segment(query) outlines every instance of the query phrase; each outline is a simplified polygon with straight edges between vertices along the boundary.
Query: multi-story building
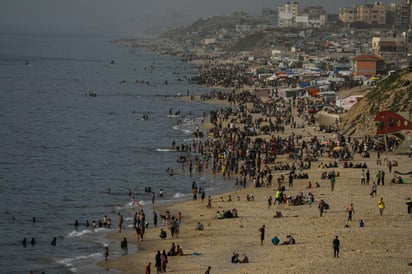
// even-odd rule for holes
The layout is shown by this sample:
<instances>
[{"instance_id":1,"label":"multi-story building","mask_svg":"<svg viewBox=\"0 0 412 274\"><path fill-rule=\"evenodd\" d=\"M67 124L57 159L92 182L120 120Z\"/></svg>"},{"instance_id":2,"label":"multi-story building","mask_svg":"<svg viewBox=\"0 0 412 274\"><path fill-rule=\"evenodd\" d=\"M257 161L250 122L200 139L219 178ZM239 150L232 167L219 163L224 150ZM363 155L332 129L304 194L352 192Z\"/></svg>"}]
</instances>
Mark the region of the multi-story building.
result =
<instances>
[{"instance_id":1,"label":"multi-story building","mask_svg":"<svg viewBox=\"0 0 412 274\"><path fill-rule=\"evenodd\" d=\"M355 8L353 7L346 7L342 8L339 8L339 18L342 22L347 23L351 23L355 22L355 17L354 12L355 14Z\"/></svg>"},{"instance_id":2,"label":"multi-story building","mask_svg":"<svg viewBox=\"0 0 412 274\"><path fill-rule=\"evenodd\" d=\"M318 6L310 6L312 7L307 7L302 11L301 15L296 16L295 19L295 23L296 27L301 27L306 28L304 27L315 28L319 28L323 26L327 23L328 16L326 12L322 7Z\"/></svg>"},{"instance_id":3,"label":"multi-story building","mask_svg":"<svg viewBox=\"0 0 412 274\"><path fill-rule=\"evenodd\" d=\"M380 56L386 59L394 59L402 57L404 57L406 53L406 41L405 36L401 36L403 37L373 37L372 40L372 45L371 49L373 54L379 56Z\"/></svg>"},{"instance_id":4,"label":"multi-story building","mask_svg":"<svg viewBox=\"0 0 412 274\"><path fill-rule=\"evenodd\" d=\"M328 19L328 15L322 7L318 6L306 7L301 14L299 11L299 4L296 2L292 3L288 2L282 6L278 7L278 27L289 27L312 28L318 28L325 25Z\"/></svg>"},{"instance_id":5,"label":"multi-story building","mask_svg":"<svg viewBox=\"0 0 412 274\"><path fill-rule=\"evenodd\" d=\"M411 24L411 0L407 0L403 3L392 3L390 4L389 15L391 19L389 23L393 25L395 29L400 30L408 30Z\"/></svg>"},{"instance_id":6,"label":"multi-story building","mask_svg":"<svg viewBox=\"0 0 412 274\"><path fill-rule=\"evenodd\" d=\"M347 23L353 23L360 22L372 25L382 25L386 24L386 7L380 2L376 2L372 5L358 5L353 7L339 8L339 18L342 22Z\"/></svg>"},{"instance_id":7,"label":"multi-story building","mask_svg":"<svg viewBox=\"0 0 412 274\"><path fill-rule=\"evenodd\" d=\"M298 2L290 3L292 2L288 2L282 6L278 7L278 26L281 27L293 27L295 23L295 17L299 15L299 6Z\"/></svg>"}]
</instances>

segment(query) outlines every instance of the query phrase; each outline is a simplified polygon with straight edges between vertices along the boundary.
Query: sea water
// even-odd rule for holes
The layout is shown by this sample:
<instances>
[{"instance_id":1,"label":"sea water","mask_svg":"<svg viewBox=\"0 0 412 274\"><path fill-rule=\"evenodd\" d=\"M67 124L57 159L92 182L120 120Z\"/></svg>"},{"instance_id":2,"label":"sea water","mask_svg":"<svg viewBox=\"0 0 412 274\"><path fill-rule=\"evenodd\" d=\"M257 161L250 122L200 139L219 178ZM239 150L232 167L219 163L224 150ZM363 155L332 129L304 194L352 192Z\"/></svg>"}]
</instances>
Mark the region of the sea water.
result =
<instances>
[{"instance_id":1,"label":"sea water","mask_svg":"<svg viewBox=\"0 0 412 274\"><path fill-rule=\"evenodd\" d=\"M137 209L132 207L128 189L143 206L151 222L151 194L144 191L149 185L156 194L161 188L165 194L164 198L156 197L156 203L167 203L180 201L191 198L191 184L194 180L205 188L207 194L219 193L233 188L233 182L224 181L209 175L189 175L180 171L176 160L182 153L167 151L174 140L178 144L191 141L193 132L201 117L217 107L212 105L175 98L177 94L188 94L200 95L208 90L187 83L192 71L191 66L175 57L162 56L139 49L120 47L111 41L120 37L105 35L58 34L40 33L0 33L0 221L1 248L0 265L2 273L27 273L32 270L36 273L92 273L109 272L95 266L96 262L103 260L104 245L110 245L110 256L121 256L120 244L107 240L106 235L116 229L101 228L94 230L84 224L108 216L116 227L118 211L124 215L127 229L131 229L132 215ZM180 111L181 115L168 117L169 112ZM177 172L170 177L167 168L172 168ZM54 236L58 239L55 247L50 244ZM28 240L26 246L21 245L24 237ZM134 252L136 248L131 245L128 252ZM79 227L74 226L75 219L79 221ZM31 246L30 241L34 236L35 244ZM141 118L147 114L147 121Z\"/></svg>"}]
</instances>

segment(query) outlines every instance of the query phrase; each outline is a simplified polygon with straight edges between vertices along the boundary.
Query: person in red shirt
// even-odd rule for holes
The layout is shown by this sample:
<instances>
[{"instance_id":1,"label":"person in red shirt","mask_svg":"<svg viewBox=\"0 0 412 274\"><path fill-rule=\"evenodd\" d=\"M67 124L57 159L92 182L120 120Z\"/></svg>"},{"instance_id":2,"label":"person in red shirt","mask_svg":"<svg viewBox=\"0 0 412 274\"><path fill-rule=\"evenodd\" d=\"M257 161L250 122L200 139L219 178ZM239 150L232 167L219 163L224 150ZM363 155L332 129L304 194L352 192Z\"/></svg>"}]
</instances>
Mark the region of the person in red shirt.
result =
<instances>
[{"instance_id":1,"label":"person in red shirt","mask_svg":"<svg viewBox=\"0 0 412 274\"><path fill-rule=\"evenodd\" d=\"M145 274L150 274L151 272L151 262L150 262L146 265Z\"/></svg>"}]
</instances>

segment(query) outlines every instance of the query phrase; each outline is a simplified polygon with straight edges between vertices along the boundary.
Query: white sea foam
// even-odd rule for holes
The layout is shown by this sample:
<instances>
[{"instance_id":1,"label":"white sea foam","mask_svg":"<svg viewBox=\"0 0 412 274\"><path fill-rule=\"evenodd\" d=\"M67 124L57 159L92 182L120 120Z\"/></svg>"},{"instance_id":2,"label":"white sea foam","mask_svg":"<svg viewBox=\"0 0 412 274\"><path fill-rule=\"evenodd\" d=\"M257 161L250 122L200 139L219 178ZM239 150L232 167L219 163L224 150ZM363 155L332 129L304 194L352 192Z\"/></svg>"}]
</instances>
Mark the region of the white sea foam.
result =
<instances>
[{"instance_id":1,"label":"white sea foam","mask_svg":"<svg viewBox=\"0 0 412 274\"><path fill-rule=\"evenodd\" d=\"M57 263L62 264L67 267L73 272L77 272L78 270L75 266L75 265L84 264L90 264L95 262L97 258L98 259L99 259L104 255L101 253L91 253L93 254L78 256L57 260Z\"/></svg>"},{"instance_id":2,"label":"white sea foam","mask_svg":"<svg viewBox=\"0 0 412 274\"><path fill-rule=\"evenodd\" d=\"M100 227L102 228L95 228L94 230L92 229L87 229L79 231L75 231L75 230L71 232L66 236L69 238L80 237L86 235L94 233L104 232L108 232L112 230L108 228Z\"/></svg>"},{"instance_id":3,"label":"white sea foam","mask_svg":"<svg viewBox=\"0 0 412 274\"><path fill-rule=\"evenodd\" d=\"M157 148L156 150L160 152L165 152L176 151L176 149L170 148Z\"/></svg>"},{"instance_id":4,"label":"white sea foam","mask_svg":"<svg viewBox=\"0 0 412 274\"><path fill-rule=\"evenodd\" d=\"M183 120L183 124L186 125L192 125L193 123L192 119L190 118L186 118Z\"/></svg>"},{"instance_id":5,"label":"white sea foam","mask_svg":"<svg viewBox=\"0 0 412 274\"><path fill-rule=\"evenodd\" d=\"M109 232L112 230L108 228L100 227L102 228L97 228L93 231L98 232Z\"/></svg>"},{"instance_id":6,"label":"white sea foam","mask_svg":"<svg viewBox=\"0 0 412 274\"><path fill-rule=\"evenodd\" d=\"M186 196L186 194L178 192L172 196L175 198L182 198Z\"/></svg>"},{"instance_id":7,"label":"white sea foam","mask_svg":"<svg viewBox=\"0 0 412 274\"><path fill-rule=\"evenodd\" d=\"M84 229L86 230L77 231L73 231L68 234L67 237L79 237L84 235L93 233L93 231L89 229Z\"/></svg>"}]
</instances>

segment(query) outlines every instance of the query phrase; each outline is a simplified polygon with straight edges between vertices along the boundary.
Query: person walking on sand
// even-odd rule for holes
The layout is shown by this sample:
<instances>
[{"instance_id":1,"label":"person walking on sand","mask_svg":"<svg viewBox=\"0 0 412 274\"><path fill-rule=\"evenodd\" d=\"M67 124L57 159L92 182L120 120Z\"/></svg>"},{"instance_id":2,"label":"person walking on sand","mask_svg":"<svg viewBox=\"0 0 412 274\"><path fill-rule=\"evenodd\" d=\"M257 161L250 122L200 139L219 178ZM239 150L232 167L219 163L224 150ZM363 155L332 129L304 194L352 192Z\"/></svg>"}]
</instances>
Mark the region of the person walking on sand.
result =
<instances>
[{"instance_id":1,"label":"person walking on sand","mask_svg":"<svg viewBox=\"0 0 412 274\"><path fill-rule=\"evenodd\" d=\"M352 221L352 216L354 212L354 210L353 203L352 203L347 207L346 211L348 212L348 219L346 220L351 221Z\"/></svg>"},{"instance_id":2,"label":"person walking on sand","mask_svg":"<svg viewBox=\"0 0 412 274\"><path fill-rule=\"evenodd\" d=\"M156 255L155 258L155 265L157 273L157 274L161 272L161 254L160 250L158 250Z\"/></svg>"},{"instance_id":3,"label":"person walking on sand","mask_svg":"<svg viewBox=\"0 0 412 274\"><path fill-rule=\"evenodd\" d=\"M209 194L207 207L210 208L212 207L212 203L211 205L212 199L210 195Z\"/></svg>"},{"instance_id":4,"label":"person walking on sand","mask_svg":"<svg viewBox=\"0 0 412 274\"><path fill-rule=\"evenodd\" d=\"M376 174L377 185L379 185L381 181L381 178L382 174L380 169Z\"/></svg>"},{"instance_id":5,"label":"person walking on sand","mask_svg":"<svg viewBox=\"0 0 412 274\"><path fill-rule=\"evenodd\" d=\"M340 242L338 238L338 237L337 235L333 241L334 259L335 258L339 258L339 254Z\"/></svg>"},{"instance_id":6,"label":"person walking on sand","mask_svg":"<svg viewBox=\"0 0 412 274\"><path fill-rule=\"evenodd\" d=\"M365 173L364 169L362 169L361 174L361 184L365 184L366 182L365 177Z\"/></svg>"},{"instance_id":7,"label":"person walking on sand","mask_svg":"<svg viewBox=\"0 0 412 274\"><path fill-rule=\"evenodd\" d=\"M383 200L383 198L382 196L378 202L378 205L380 216L384 215L383 214L383 212L385 208L385 204Z\"/></svg>"},{"instance_id":8,"label":"person walking on sand","mask_svg":"<svg viewBox=\"0 0 412 274\"><path fill-rule=\"evenodd\" d=\"M323 211L324 212L326 206L324 201L323 199L319 202L318 207L318 208L320 212L320 217L324 216L323 215Z\"/></svg>"},{"instance_id":9,"label":"person walking on sand","mask_svg":"<svg viewBox=\"0 0 412 274\"><path fill-rule=\"evenodd\" d=\"M164 249L161 255L161 272L167 272L166 270L168 261L168 257L165 250Z\"/></svg>"},{"instance_id":10,"label":"person walking on sand","mask_svg":"<svg viewBox=\"0 0 412 274\"><path fill-rule=\"evenodd\" d=\"M122 231L123 221L123 217L120 213L119 211L118 216L118 228L119 228L118 232L121 232Z\"/></svg>"},{"instance_id":11,"label":"person walking on sand","mask_svg":"<svg viewBox=\"0 0 412 274\"><path fill-rule=\"evenodd\" d=\"M209 265L207 269L205 272L205 274L210 274L211 268Z\"/></svg>"},{"instance_id":12,"label":"person walking on sand","mask_svg":"<svg viewBox=\"0 0 412 274\"><path fill-rule=\"evenodd\" d=\"M370 195L371 195L372 198L377 196L377 186L376 182L373 182Z\"/></svg>"},{"instance_id":13,"label":"person walking on sand","mask_svg":"<svg viewBox=\"0 0 412 274\"><path fill-rule=\"evenodd\" d=\"M263 226L259 229L260 235L261 245L263 245L263 243L265 235L265 225L261 225Z\"/></svg>"},{"instance_id":14,"label":"person walking on sand","mask_svg":"<svg viewBox=\"0 0 412 274\"><path fill-rule=\"evenodd\" d=\"M369 168L366 173L366 184L369 185L370 179L370 173Z\"/></svg>"},{"instance_id":15,"label":"person walking on sand","mask_svg":"<svg viewBox=\"0 0 412 274\"><path fill-rule=\"evenodd\" d=\"M333 192L335 187L336 178L334 173L333 173L330 178L331 187L331 191Z\"/></svg>"}]
</instances>

